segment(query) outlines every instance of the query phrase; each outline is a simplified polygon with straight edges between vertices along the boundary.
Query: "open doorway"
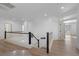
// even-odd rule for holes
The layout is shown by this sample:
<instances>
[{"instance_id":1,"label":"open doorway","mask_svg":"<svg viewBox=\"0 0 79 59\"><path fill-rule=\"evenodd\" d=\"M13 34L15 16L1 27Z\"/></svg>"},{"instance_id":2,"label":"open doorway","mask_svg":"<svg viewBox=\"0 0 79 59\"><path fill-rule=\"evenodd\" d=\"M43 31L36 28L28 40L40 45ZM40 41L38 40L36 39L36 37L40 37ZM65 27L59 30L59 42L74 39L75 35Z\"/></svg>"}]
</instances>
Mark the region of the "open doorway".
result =
<instances>
[{"instance_id":1,"label":"open doorway","mask_svg":"<svg viewBox=\"0 0 79 59\"><path fill-rule=\"evenodd\" d=\"M67 37L71 37L69 38L74 37L72 38L76 37L76 20L67 20L69 21L64 21L65 27L65 38Z\"/></svg>"},{"instance_id":2,"label":"open doorway","mask_svg":"<svg viewBox=\"0 0 79 59\"><path fill-rule=\"evenodd\" d=\"M77 35L75 34L77 34L76 31L76 26L77 22L76 24L77 20L66 20L68 21L64 21L65 27L65 42L67 45L67 47L71 46L72 42L73 44L75 40Z\"/></svg>"}]
</instances>

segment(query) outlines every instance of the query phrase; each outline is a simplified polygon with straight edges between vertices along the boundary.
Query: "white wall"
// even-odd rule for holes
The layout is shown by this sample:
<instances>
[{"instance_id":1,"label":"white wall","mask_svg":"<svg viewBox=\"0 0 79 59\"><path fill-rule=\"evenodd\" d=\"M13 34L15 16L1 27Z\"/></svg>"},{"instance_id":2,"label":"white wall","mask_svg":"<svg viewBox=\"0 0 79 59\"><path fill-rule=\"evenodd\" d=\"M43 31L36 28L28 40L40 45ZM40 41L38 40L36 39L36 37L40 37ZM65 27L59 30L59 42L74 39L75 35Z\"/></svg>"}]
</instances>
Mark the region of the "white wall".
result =
<instances>
[{"instance_id":1,"label":"white wall","mask_svg":"<svg viewBox=\"0 0 79 59\"><path fill-rule=\"evenodd\" d=\"M48 19L42 18L44 19L37 19L32 22L29 22L25 21L24 24L25 28L25 32L29 31L28 32L30 31L34 33L39 33L37 34L42 33L40 35L47 32L53 32L54 37L53 35L54 39L58 39L58 32L59 34L58 30L59 32L58 26L59 26L58 22L54 21L58 19L54 18L46 18ZM28 28L28 29L27 30L27 28Z\"/></svg>"},{"instance_id":2,"label":"white wall","mask_svg":"<svg viewBox=\"0 0 79 59\"><path fill-rule=\"evenodd\" d=\"M75 41L75 47L79 49L79 18L77 21L77 39Z\"/></svg>"},{"instance_id":3,"label":"white wall","mask_svg":"<svg viewBox=\"0 0 79 59\"><path fill-rule=\"evenodd\" d=\"M59 32L57 31L59 31L58 27L59 27L57 19L58 21L58 19L54 17L50 18L38 18L34 20L33 20L30 22L24 22L25 26L26 28L24 29L28 28L27 31L25 30L26 33L28 31L29 32L30 31L39 39L40 39L40 43L40 47L46 47L46 40L45 39L41 39L39 38L42 37L46 37L46 32L50 32L51 33L52 31L52 36L53 38L51 39L55 40L58 39L59 35L58 37ZM29 24L25 24L25 23L29 23L30 24L27 28L26 26Z\"/></svg>"},{"instance_id":4,"label":"white wall","mask_svg":"<svg viewBox=\"0 0 79 59\"><path fill-rule=\"evenodd\" d=\"M12 24L12 31L21 31L21 24L17 21L7 20L9 19L4 18L0 18L0 39L3 39L4 37L5 25L5 24L9 24L7 23Z\"/></svg>"}]
</instances>

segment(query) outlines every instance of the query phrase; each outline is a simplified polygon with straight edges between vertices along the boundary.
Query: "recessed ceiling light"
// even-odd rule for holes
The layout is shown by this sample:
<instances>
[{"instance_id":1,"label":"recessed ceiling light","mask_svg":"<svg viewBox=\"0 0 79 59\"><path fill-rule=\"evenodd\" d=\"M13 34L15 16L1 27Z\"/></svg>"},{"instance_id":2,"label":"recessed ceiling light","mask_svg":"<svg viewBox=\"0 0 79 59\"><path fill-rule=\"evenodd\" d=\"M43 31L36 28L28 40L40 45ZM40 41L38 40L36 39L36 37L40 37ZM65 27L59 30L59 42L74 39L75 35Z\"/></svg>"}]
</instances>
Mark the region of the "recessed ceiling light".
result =
<instances>
[{"instance_id":1,"label":"recessed ceiling light","mask_svg":"<svg viewBox=\"0 0 79 59\"><path fill-rule=\"evenodd\" d=\"M62 9L66 8L62 6L61 9Z\"/></svg>"}]
</instances>

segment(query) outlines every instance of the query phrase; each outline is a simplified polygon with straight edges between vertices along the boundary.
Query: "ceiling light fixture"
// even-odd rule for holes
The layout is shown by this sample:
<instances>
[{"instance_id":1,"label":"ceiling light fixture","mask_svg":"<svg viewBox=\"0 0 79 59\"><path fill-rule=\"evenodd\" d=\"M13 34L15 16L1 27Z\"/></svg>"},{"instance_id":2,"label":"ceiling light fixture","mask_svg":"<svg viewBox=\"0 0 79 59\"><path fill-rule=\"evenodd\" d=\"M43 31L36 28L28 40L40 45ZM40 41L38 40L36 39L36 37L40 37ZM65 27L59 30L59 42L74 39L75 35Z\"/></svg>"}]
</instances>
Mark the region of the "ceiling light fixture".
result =
<instances>
[{"instance_id":1,"label":"ceiling light fixture","mask_svg":"<svg viewBox=\"0 0 79 59\"><path fill-rule=\"evenodd\" d=\"M62 9L66 8L62 6L61 9Z\"/></svg>"},{"instance_id":2,"label":"ceiling light fixture","mask_svg":"<svg viewBox=\"0 0 79 59\"><path fill-rule=\"evenodd\" d=\"M77 22L77 20L67 20L69 21L64 21L64 23L70 23Z\"/></svg>"}]
</instances>

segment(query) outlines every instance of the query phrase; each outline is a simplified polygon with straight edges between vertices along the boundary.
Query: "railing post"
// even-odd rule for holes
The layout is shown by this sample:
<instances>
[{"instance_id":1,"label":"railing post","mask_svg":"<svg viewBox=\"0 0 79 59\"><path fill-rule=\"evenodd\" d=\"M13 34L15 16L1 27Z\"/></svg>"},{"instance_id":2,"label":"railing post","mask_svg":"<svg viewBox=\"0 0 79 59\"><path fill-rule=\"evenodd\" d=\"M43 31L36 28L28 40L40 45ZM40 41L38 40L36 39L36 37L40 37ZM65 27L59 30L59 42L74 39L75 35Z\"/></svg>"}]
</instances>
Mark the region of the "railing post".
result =
<instances>
[{"instance_id":1,"label":"railing post","mask_svg":"<svg viewBox=\"0 0 79 59\"><path fill-rule=\"evenodd\" d=\"M39 47L39 39L38 41L38 49Z\"/></svg>"},{"instance_id":2,"label":"railing post","mask_svg":"<svg viewBox=\"0 0 79 59\"><path fill-rule=\"evenodd\" d=\"M4 39L6 39L6 30L4 33Z\"/></svg>"},{"instance_id":3,"label":"railing post","mask_svg":"<svg viewBox=\"0 0 79 59\"><path fill-rule=\"evenodd\" d=\"M47 32L47 53L49 53L49 32Z\"/></svg>"},{"instance_id":4,"label":"railing post","mask_svg":"<svg viewBox=\"0 0 79 59\"><path fill-rule=\"evenodd\" d=\"M29 44L31 44L31 32L29 32Z\"/></svg>"}]
</instances>

